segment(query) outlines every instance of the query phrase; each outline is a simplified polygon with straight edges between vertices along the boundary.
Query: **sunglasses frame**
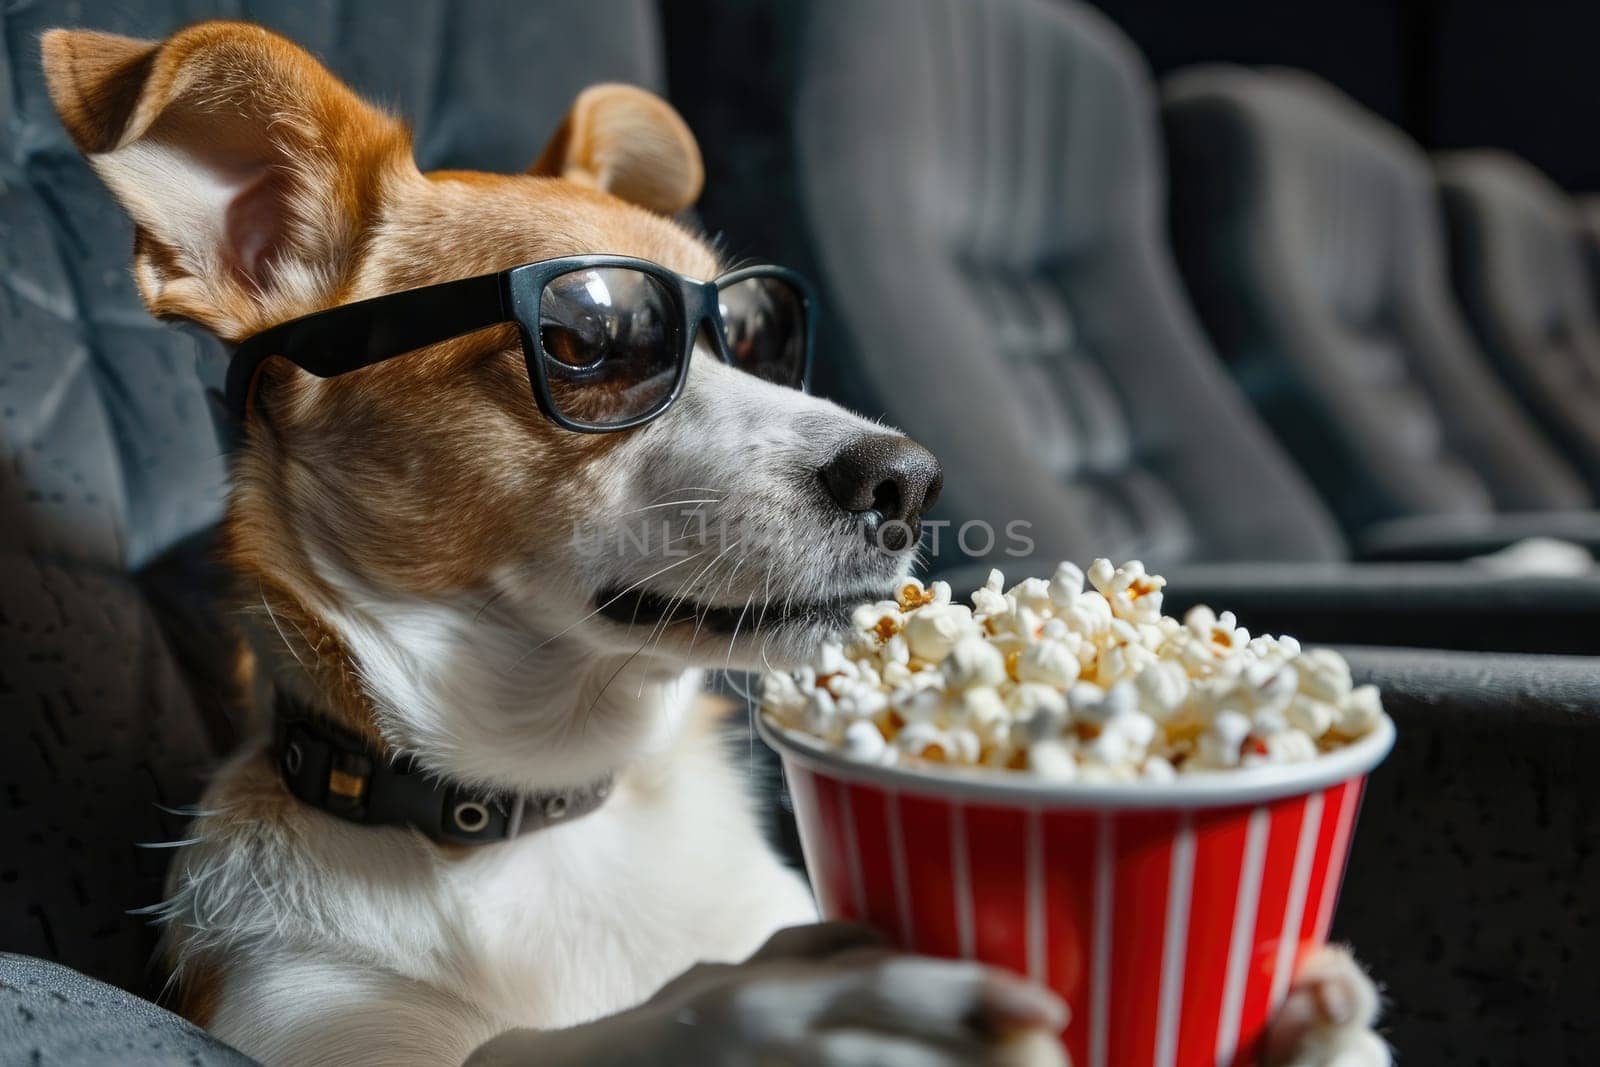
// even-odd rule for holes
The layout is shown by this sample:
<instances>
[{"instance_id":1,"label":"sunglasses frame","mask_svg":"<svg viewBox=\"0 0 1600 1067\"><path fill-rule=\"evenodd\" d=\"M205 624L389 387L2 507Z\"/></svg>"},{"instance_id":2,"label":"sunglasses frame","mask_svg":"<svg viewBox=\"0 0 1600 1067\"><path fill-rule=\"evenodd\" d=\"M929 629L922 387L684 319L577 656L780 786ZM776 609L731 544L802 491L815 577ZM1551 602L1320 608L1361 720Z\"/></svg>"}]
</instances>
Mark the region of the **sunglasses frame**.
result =
<instances>
[{"instance_id":1,"label":"sunglasses frame","mask_svg":"<svg viewBox=\"0 0 1600 1067\"><path fill-rule=\"evenodd\" d=\"M234 349L226 374L226 407L242 426L262 364L276 356L319 378L336 377L495 325L517 324L534 397L543 416L572 433L610 433L634 428L661 416L681 396L697 338L708 323L720 361L737 367L725 337L719 297L722 288L753 278L773 278L791 285L801 300L805 334L800 379L793 387L805 389L811 374L816 304L813 287L795 271L775 265L751 265L706 281L692 279L651 261L619 255L591 254L524 263L499 272L406 290L332 308L285 322L247 338ZM545 287L558 276L595 268L630 269L653 277L676 303L684 329L673 383L667 394L646 413L612 424L592 424L561 415L554 402L539 325L540 304Z\"/></svg>"}]
</instances>

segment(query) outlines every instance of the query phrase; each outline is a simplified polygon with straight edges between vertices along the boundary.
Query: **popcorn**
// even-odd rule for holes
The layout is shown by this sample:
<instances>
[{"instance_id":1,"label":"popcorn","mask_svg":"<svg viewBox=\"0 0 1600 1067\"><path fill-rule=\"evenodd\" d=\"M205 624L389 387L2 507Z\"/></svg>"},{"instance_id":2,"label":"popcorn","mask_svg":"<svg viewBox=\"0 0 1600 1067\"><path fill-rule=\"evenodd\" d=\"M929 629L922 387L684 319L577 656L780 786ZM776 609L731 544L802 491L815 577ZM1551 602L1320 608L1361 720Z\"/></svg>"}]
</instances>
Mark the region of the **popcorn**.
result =
<instances>
[{"instance_id":1,"label":"popcorn","mask_svg":"<svg viewBox=\"0 0 1600 1067\"><path fill-rule=\"evenodd\" d=\"M1289 704L1285 714L1287 721L1294 727L1314 739L1321 738L1341 715L1338 708L1321 700L1297 694Z\"/></svg>"},{"instance_id":2,"label":"popcorn","mask_svg":"<svg viewBox=\"0 0 1600 1067\"><path fill-rule=\"evenodd\" d=\"M1009 603L1003 593L1003 576L999 570L995 569L990 572L987 583L974 593L972 598L974 617L983 618L1003 614L1008 611Z\"/></svg>"},{"instance_id":3,"label":"popcorn","mask_svg":"<svg viewBox=\"0 0 1600 1067\"><path fill-rule=\"evenodd\" d=\"M922 721L909 724L893 738L894 747L902 753L932 762L946 762L950 759L944 732L931 722Z\"/></svg>"},{"instance_id":4,"label":"popcorn","mask_svg":"<svg viewBox=\"0 0 1600 1067\"><path fill-rule=\"evenodd\" d=\"M1269 710L1282 713L1296 697L1300 686L1300 675L1292 665L1271 660L1265 660L1249 664L1242 673L1246 693L1258 711Z\"/></svg>"},{"instance_id":5,"label":"popcorn","mask_svg":"<svg viewBox=\"0 0 1600 1067\"><path fill-rule=\"evenodd\" d=\"M864 685L855 685L836 701L836 710L839 715L847 719L875 719L889 708L889 697L880 688Z\"/></svg>"},{"instance_id":6,"label":"popcorn","mask_svg":"<svg viewBox=\"0 0 1600 1067\"><path fill-rule=\"evenodd\" d=\"M896 635L885 642L882 647L881 662L886 665L890 664L905 665L909 664L911 654L909 644L903 635Z\"/></svg>"},{"instance_id":7,"label":"popcorn","mask_svg":"<svg viewBox=\"0 0 1600 1067\"><path fill-rule=\"evenodd\" d=\"M772 672L763 676L761 680L761 702L762 706L780 717L804 709L807 699L794 677L786 673Z\"/></svg>"},{"instance_id":8,"label":"popcorn","mask_svg":"<svg viewBox=\"0 0 1600 1067\"><path fill-rule=\"evenodd\" d=\"M1333 724L1334 730L1341 736L1349 738L1359 737L1373 729L1384 713L1379 692L1375 686L1363 685L1352 690L1349 697L1338 710L1338 715Z\"/></svg>"},{"instance_id":9,"label":"popcorn","mask_svg":"<svg viewBox=\"0 0 1600 1067\"><path fill-rule=\"evenodd\" d=\"M913 682L894 691L889 698L890 708L904 720L916 722L934 722L939 718L943 709L943 696L933 685L921 685Z\"/></svg>"},{"instance_id":10,"label":"popcorn","mask_svg":"<svg viewBox=\"0 0 1600 1067\"><path fill-rule=\"evenodd\" d=\"M1107 766L1115 766L1130 761L1132 747L1125 736L1116 730L1105 729L1086 746L1085 754L1090 761Z\"/></svg>"},{"instance_id":11,"label":"popcorn","mask_svg":"<svg viewBox=\"0 0 1600 1067\"><path fill-rule=\"evenodd\" d=\"M1250 634L1232 614L1197 606L1180 619L1160 614L1165 580L1134 561L1119 567L1101 558L1085 570L1063 562L1049 579L1028 578L1007 589L997 569L973 595L970 606L953 602L948 584L906 579L891 599L863 605L852 613L849 633L824 644L811 664L793 672L768 674L760 684L763 712L783 725L812 734L864 763L945 764L988 768L1064 782L1168 782L1186 775L1308 760L1373 731L1384 715L1380 695L1371 685L1355 686L1345 659L1327 649L1304 650L1292 637Z\"/></svg>"},{"instance_id":12,"label":"popcorn","mask_svg":"<svg viewBox=\"0 0 1600 1067\"><path fill-rule=\"evenodd\" d=\"M872 722L858 721L851 724L844 732L841 743L841 748L845 755L858 761L870 763L882 762L885 754L888 750L888 744L882 733Z\"/></svg>"},{"instance_id":13,"label":"popcorn","mask_svg":"<svg viewBox=\"0 0 1600 1067\"><path fill-rule=\"evenodd\" d=\"M819 736L832 739L836 733L836 706L831 694L824 689L818 689L809 694L804 709L804 721L808 729Z\"/></svg>"},{"instance_id":14,"label":"popcorn","mask_svg":"<svg viewBox=\"0 0 1600 1067\"><path fill-rule=\"evenodd\" d=\"M962 694L960 708L956 718L959 723L971 729L982 742L996 742L1008 733L1011 719L1004 701L996 687L980 686L969 689Z\"/></svg>"},{"instance_id":15,"label":"popcorn","mask_svg":"<svg viewBox=\"0 0 1600 1067\"><path fill-rule=\"evenodd\" d=\"M1305 677L1301 685L1307 695L1323 700L1335 705L1342 705L1352 694L1353 684L1348 663L1336 652L1326 649L1313 649L1303 654L1300 659Z\"/></svg>"},{"instance_id":16,"label":"popcorn","mask_svg":"<svg viewBox=\"0 0 1600 1067\"><path fill-rule=\"evenodd\" d=\"M836 642L826 642L822 646L813 665L819 678L824 676L835 675L847 671L853 676L855 672L854 665L844 655L842 645Z\"/></svg>"},{"instance_id":17,"label":"popcorn","mask_svg":"<svg viewBox=\"0 0 1600 1067\"><path fill-rule=\"evenodd\" d=\"M1078 762L1075 752L1063 741L1056 739L1046 739L1033 744L1027 751L1027 768L1042 777L1059 781L1068 781L1078 777Z\"/></svg>"},{"instance_id":18,"label":"popcorn","mask_svg":"<svg viewBox=\"0 0 1600 1067\"><path fill-rule=\"evenodd\" d=\"M957 641L941 665L948 687L958 691L977 686L997 686L1007 678L1004 655L992 644L975 634Z\"/></svg>"},{"instance_id":19,"label":"popcorn","mask_svg":"<svg viewBox=\"0 0 1600 1067\"><path fill-rule=\"evenodd\" d=\"M1137 691L1127 684L1119 684L1106 691L1091 683L1085 682L1073 686L1067 693L1069 707L1078 721L1096 728L1102 727L1118 715L1133 710L1137 705Z\"/></svg>"},{"instance_id":20,"label":"popcorn","mask_svg":"<svg viewBox=\"0 0 1600 1067\"><path fill-rule=\"evenodd\" d=\"M1314 759L1317 753L1316 743L1306 734L1293 730L1283 730L1265 739L1266 752L1258 756L1254 755L1247 757L1247 762L1258 760L1267 763L1302 762Z\"/></svg>"},{"instance_id":21,"label":"popcorn","mask_svg":"<svg viewBox=\"0 0 1600 1067\"><path fill-rule=\"evenodd\" d=\"M1108 560L1097 560L1089 573L1089 579L1108 602L1114 615L1121 620L1153 624L1161 617L1162 591L1166 583L1164 578L1147 574L1141 561L1132 561L1119 568L1112 568Z\"/></svg>"},{"instance_id":22,"label":"popcorn","mask_svg":"<svg viewBox=\"0 0 1600 1067\"><path fill-rule=\"evenodd\" d=\"M1052 602L1058 610L1063 610L1071 606L1082 592L1085 579L1084 573L1072 563L1065 561L1059 564L1050 582L1049 593ZM996 570L993 575L1000 574Z\"/></svg>"},{"instance_id":23,"label":"popcorn","mask_svg":"<svg viewBox=\"0 0 1600 1067\"><path fill-rule=\"evenodd\" d=\"M910 654L930 664L940 663L948 656L957 643L965 637L976 637L979 631L970 611L960 605L938 605L930 603L927 609L917 611L909 618L904 631L904 640Z\"/></svg>"},{"instance_id":24,"label":"popcorn","mask_svg":"<svg viewBox=\"0 0 1600 1067\"><path fill-rule=\"evenodd\" d=\"M1159 660L1150 664L1137 675L1134 681L1140 704L1148 714L1158 721L1164 722L1170 720L1183 705L1189 694L1189 679L1181 664L1176 662Z\"/></svg>"},{"instance_id":25,"label":"popcorn","mask_svg":"<svg viewBox=\"0 0 1600 1067\"><path fill-rule=\"evenodd\" d=\"M861 605L852 614L852 627L846 647L849 647L849 640L862 639L874 646L888 640L900 631L904 623L904 615L895 601L882 601Z\"/></svg>"},{"instance_id":26,"label":"popcorn","mask_svg":"<svg viewBox=\"0 0 1600 1067\"><path fill-rule=\"evenodd\" d=\"M1146 760L1141 770L1140 775L1143 780L1160 783L1169 782L1175 779L1177 775L1177 771L1167 759L1159 756L1153 756Z\"/></svg>"},{"instance_id":27,"label":"popcorn","mask_svg":"<svg viewBox=\"0 0 1600 1067\"><path fill-rule=\"evenodd\" d=\"M1058 616L1066 622L1070 630L1077 632L1086 637L1097 637L1109 629L1113 616L1110 603L1098 591L1081 594L1066 608L1061 610Z\"/></svg>"},{"instance_id":28,"label":"popcorn","mask_svg":"<svg viewBox=\"0 0 1600 1067\"><path fill-rule=\"evenodd\" d=\"M1138 711L1128 711L1117 715L1107 722L1102 733L1115 733L1120 735L1134 748L1140 751L1147 750L1154 740L1159 729L1154 719Z\"/></svg>"},{"instance_id":29,"label":"popcorn","mask_svg":"<svg viewBox=\"0 0 1600 1067\"><path fill-rule=\"evenodd\" d=\"M1249 735L1252 725L1249 719L1236 709L1228 708L1216 715L1198 738L1196 753L1197 758L1205 767L1222 768L1238 765L1242 755L1242 747Z\"/></svg>"},{"instance_id":30,"label":"popcorn","mask_svg":"<svg viewBox=\"0 0 1600 1067\"><path fill-rule=\"evenodd\" d=\"M1081 669L1080 661L1074 651L1063 640L1047 640L1028 646L1016 660L1016 675L1020 682L1041 684L1063 689L1071 685L1078 679Z\"/></svg>"}]
</instances>

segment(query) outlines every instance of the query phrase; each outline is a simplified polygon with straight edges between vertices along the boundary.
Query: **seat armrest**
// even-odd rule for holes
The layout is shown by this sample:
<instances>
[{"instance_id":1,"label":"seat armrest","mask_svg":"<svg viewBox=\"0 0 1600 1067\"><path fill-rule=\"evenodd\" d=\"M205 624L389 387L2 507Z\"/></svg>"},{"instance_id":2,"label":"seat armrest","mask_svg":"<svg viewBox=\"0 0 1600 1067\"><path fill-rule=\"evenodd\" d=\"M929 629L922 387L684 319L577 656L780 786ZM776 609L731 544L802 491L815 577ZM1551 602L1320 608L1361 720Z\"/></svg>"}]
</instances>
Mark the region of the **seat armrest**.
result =
<instances>
[{"instance_id":1,"label":"seat armrest","mask_svg":"<svg viewBox=\"0 0 1600 1067\"><path fill-rule=\"evenodd\" d=\"M1198 603L1236 612L1241 624L1254 632L1287 633L1308 642L1532 653L1600 653L1600 575L1571 578L1508 577L1462 563L1356 563L1185 564L1157 569L1168 579L1163 610L1177 616ZM989 567L962 566L936 576L950 582L957 597L964 597L983 582ZM1054 562L1024 558L1004 565L1008 582L1053 572Z\"/></svg>"},{"instance_id":2,"label":"seat armrest","mask_svg":"<svg viewBox=\"0 0 1600 1067\"><path fill-rule=\"evenodd\" d=\"M1386 989L1384 1031L1404 1057L1440 1063L1587 1062L1598 1035L1593 1008L1599 1001L1600 897L1589 888L1600 883L1600 821L1595 814L1594 768L1600 765L1600 659L1426 652L1402 649L1343 648L1357 681L1378 683L1398 731L1394 751L1369 780L1333 930Z\"/></svg>"},{"instance_id":3,"label":"seat armrest","mask_svg":"<svg viewBox=\"0 0 1600 1067\"><path fill-rule=\"evenodd\" d=\"M1234 611L1243 625L1255 632L1289 633L1304 641L1476 651L1583 654L1600 652L1600 576L1563 578L1506 576L1460 563L1373 563L1369 564L1198 564L1168 569L1165 610L1176 615L1199 603Z\"/></svg>"},{"instance_id":4,"label":"seat armrest","mask_svg":"<svg viewBox=\"0 0 1600 1067\"><path fill-rule=\"evenodd\" d=\"M143 1067L252 1067L256 1062L168 1010L54 962L0 952L0 1064L137 1064Z\"/></svg>"},{"instance_id":5,"label":"seat armrest","mask_svg":"<svg viewBox=\"0 0 1600 1067\"><path fill-rule=\"evenodd\" d=\"M1355 549L1363 561L1452 561L1496 552L1519 541L1534 538L1550 538L1575 544L1600 557L1600 511L1566 511L1562 512L1530 512L1488 515L1431 515L1384 521L1364 528L1355 539Z\"/></svg>"}]
</instances>

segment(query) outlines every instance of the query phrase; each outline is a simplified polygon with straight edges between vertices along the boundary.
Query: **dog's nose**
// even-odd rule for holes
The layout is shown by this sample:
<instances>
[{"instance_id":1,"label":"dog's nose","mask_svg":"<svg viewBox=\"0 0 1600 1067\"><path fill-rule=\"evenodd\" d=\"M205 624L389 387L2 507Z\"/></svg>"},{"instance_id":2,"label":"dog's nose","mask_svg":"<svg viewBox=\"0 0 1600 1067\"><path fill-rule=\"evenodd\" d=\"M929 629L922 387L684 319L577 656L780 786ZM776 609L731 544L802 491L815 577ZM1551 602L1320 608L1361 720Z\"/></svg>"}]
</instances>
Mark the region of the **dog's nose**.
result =
<instances>
[{"instance_id":1,"label":"dog's nose","mask_svg":"<svg viewBox=\"0 0 1600 1067\"><path fill-rule=\"evenodd\" d=\"M942 487L942 468L933 453L905 436L884 433L864 436L852 441L820 470L831 497L846 511L862 520L868 540L894 552L914 545L919 540L921 515L935 503Z\"/></svg>"}]
</instances>

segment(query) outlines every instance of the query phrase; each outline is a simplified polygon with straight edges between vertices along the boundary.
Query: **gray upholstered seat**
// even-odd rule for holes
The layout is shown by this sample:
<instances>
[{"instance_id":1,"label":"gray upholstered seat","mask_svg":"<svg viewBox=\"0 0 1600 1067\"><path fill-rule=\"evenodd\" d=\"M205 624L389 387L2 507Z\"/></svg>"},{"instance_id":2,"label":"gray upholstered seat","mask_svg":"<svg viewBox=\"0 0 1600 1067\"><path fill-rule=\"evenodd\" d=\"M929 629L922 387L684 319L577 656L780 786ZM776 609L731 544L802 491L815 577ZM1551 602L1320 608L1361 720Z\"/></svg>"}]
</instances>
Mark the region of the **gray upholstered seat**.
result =
<instances>
[{"instance_id":1,"label":"gray upholstered seat","mask_svg":"<svg viewBox=\"0 0 1600 1067\"><path fill-rule=\"evenodd\" d=\"M1164 240L1164 157L1149 72L1116 28L1086 6L1031 0L979 4L892 0L867 6L825 0L805 5L701 6L701 16L730 20L733 38L799 41L798 54L765 62L759 78L732 72L741 105L735 115L720 95L724 74L693 120L706 131L709 172L742 176L743 188L713 181L704 212L736 252L779 257L815 274L823 289L817 387L828 396L901 425L940 454L948 472L937 519L991 524L994 542L977 533L963 546L948 527L928 542L935 571L959 565L967 553L1004 563L1012 546L1004 527L1021 520L1039 558L1140 555L1165 568L1188 562L1341 560L1348 553L1328 514L1225 372L1191 312ZM1450 506L1478 512L1453 524L1389 530L1376 546L1389 558L1450 559L1503 546L1509 538L1545 532L1600 544L1600 522L1581 512L1549 530L1493 523L1476 474L1441 461L1442 488L1426 480L1408 506L1426 515ZM1584 488L1557 472L1550 497L1534 471L1528 499L1586 498Z\"/></svg>"},{"instance_id":2,"label":"gray upholstered seat","mask_svg":"<svg viewBox=\"0 0 1600 1067\"><path fill-rule=\"evenodd\" d=\"M1449 233L1451 274L1460 305L1481 346L1519 400L1531 411L1594 488L1600 491L1600 290L1594 283L1586 247L1588 239L1575 205L1555 184L1528 163L1501 151L1443 153L1434 160Z\"/></svg>"},{"instance_id":3,"label":"gray upholstered seat","mask_svg":"<svg viewBox=\"0 0 1600 1067\"><path fill-rule=\"evenodd\" d=\"M126 991L85 976L66 967L35 958L0 952L0 1062L48 1065L117 1065L121 1067L252 1067L256 1062L173 1014Z\"/></svg>"},{"instance_id":4,"label":"gray upholstered seat","mask_svg":"<svg viewBox=\"0 0 1600 1067\"><path fill-rule=\"evenodd\" d=\"M1327 84L1302 72L1203 66L1178 73L1166 85L1164 108L1173 182L1172 228L1180 265L1211 336L1260 411L1352 533L1375 521L1408 516L1586 508L1593 498L1579 477L1507 393L1476 347L1450 296L1444 241L1427 158L1412 142Z\"/></svg>"},{"instance_id":5,"label":"gray upholstered seat","mask_svg":"<svg viewBox=\"0 0 1600 1067\"><path fill-rule=\"evenodd\" d=\"M1139 57L1111 24L1090 9L1042 0L981 4L955 0L826 0L808 5L793 128L801 205L830 306L849 331L821 353L836 378L854 378L838 395L869 410L882 411L941 456L946 468L943 514L960 520L1029 521L1038 553L1049 558L1140 555L1155 561L1337 558L1345 551L1329 517L1219 368L1181 290L1164 238L1165 186L1152 81Z\"/></svg>"},{"instance_id":6,"label":"gray upholstered seat","mask_svg":"<svg viewBox=\"0 0 1600 1067\"><path fill-rule=\"evenodd\" d=\"M1581 241L1591 289L1596 301L1600 303L1600 194L1589 193L1576 198Z\"/></svg>"}]
</instances>

